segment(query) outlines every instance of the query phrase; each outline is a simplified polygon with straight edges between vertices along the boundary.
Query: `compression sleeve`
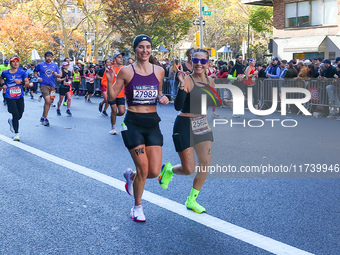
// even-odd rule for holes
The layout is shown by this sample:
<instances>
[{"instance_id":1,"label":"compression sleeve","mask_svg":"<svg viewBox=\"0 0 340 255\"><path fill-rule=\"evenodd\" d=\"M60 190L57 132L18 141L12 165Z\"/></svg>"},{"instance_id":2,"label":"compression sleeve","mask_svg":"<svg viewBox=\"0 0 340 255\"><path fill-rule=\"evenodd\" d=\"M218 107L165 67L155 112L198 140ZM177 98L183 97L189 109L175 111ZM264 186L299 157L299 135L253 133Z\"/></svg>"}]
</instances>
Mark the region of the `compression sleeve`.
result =
<instances>
[{"instance_id":1,"label":"compression sleeve","mask_svg":"<svg viewBox=\"0 0 340 255\"><path fill-rule=\"evenodd\" d=\"M185 92L185 91L178 88L177 95L175 99L174 104L176 110L179 111L183 108L184 102L186 98L187 94L187 92Z\"/></svg>"}]
</instances>

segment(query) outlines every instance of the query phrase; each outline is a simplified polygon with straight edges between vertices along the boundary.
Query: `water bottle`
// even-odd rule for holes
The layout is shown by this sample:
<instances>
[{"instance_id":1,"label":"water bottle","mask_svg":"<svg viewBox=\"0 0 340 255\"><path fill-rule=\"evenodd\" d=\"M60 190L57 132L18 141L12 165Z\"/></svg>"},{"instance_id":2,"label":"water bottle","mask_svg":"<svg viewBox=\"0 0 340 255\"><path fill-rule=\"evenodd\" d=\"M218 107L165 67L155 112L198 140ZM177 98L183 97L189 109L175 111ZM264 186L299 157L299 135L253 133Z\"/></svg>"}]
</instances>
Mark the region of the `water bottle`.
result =
<instances>
[{"instance_id":1,"label":"water bottle","mask_svg":"<svg viewBox=\"0 0 340 255\"><path fill-rule=\"evenodd\" d=\"M126 131L128 129L125 123L123 122L121 125L121 132Z\"/></svg>"}]
</instances>

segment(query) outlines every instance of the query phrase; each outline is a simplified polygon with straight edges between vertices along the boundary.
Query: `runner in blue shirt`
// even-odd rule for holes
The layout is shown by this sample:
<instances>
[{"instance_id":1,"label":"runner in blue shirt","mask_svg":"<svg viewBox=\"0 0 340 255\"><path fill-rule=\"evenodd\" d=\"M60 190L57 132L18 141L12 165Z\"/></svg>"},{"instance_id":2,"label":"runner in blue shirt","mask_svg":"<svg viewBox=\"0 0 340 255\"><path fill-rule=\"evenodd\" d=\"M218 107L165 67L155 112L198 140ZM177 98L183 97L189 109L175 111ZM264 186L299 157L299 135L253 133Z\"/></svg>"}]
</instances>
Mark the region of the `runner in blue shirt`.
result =
<instances>
[{"instance_id":1,"label":"runner in blue shirt","mask_svg":"<svg viewBox=\"0 0 340 255\"><path fill-rule=\"evenodd\" d=\"M38 83L38 79L36 77L35 79L34 72L35 66L36 65L32 64L28 67L30 67L26 72L28 76L29 80L29 87L31 98L32 99L34 99L33 94L35 91L36 93Z\"/></svg>"},{"instance_id":2,"label":"runner in blue shirt","mask_svg":"<svg viewBox=\"0 0 340 255\"><path fill-rule=\"evenodd\" d=\"M58 77L60 78L62 75L59 70L58 65L52 62L53 54L52 52L48 51L45 54L45 62L39 63L36 67L34 71L34 75L38 80L42 94L43 97L45 101L43 112L43 114L40 120L40 122L42 122L44 126L49 126L49 122L47 118L48 113L51 105L55 96L55 78ZM40 77L39 79L37 74L39 72Z\"/></svg>"},{"instance_id":3,"label":"runner in blue shirt","mask_svg":"<svg viewBox=\"0 0 340 255\"><path fill-rule=\"evenodd\" d=\"M11 132L15 133L13 140L16 141L20 141L19 134L18 129L19 131L19 121L23 115L24 109L24 94L23 85L28 88L29 83L26 72L21 69L18 70L20 58L16 57L12 57L10 60L11 69L2 72L0 80L0 84L4 87L5 91L5 95L8 109L8 112L12 114L12 118L7 119L9 124Z\"/></svg>"}]
</instances>

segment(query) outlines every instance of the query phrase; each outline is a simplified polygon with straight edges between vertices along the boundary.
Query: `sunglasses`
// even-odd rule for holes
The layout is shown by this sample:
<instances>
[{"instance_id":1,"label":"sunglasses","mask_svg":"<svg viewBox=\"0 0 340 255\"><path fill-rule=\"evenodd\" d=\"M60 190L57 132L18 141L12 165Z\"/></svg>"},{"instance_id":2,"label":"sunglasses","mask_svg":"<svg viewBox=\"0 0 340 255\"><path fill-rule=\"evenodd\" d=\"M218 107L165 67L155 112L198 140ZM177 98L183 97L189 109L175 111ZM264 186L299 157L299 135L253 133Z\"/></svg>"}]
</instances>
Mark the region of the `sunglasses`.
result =
<instances>
[{"instance_id":1,"label":"sunglasses","mask_svg":"<svg viewBox=\"0 0 340 255\"><path fill-rule=\"evenodd\" d=\"M203 65L208 64L206 63L210 60L206 59L204 59L192 58L192 62L195 64L198 64L199 62Z\"/></svg>"}]
</instances>

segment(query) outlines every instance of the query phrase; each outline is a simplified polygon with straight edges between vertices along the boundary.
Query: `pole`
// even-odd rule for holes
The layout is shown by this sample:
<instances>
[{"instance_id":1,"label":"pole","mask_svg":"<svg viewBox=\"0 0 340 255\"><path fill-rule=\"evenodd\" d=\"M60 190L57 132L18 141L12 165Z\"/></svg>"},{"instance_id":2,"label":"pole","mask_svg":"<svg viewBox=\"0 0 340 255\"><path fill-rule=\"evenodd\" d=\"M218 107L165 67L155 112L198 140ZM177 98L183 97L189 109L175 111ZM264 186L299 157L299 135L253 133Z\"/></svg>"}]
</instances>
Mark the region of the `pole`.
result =
<instances>
[{"instance_id":1,"label":"pole","mask_svg":"<svg viewBox=\"0 0 340 255\"><path fill-rule=\"evenodd\" d=\"M203 49L203 12L202 7L203 3L202 5L202 0L200 0L199 3L199 8L200 8L199 12L200 28L200 48Z\"/></svg>"},{"instance_id":2,"label":"pole","mask_svg":"<svg viewBox=\"0 0 340 255\"><path fill-rule=\"evenodd\" d=\"M248 37L247 50L247 55L249 60L250 58L249 45L250 38L249 37L249 29L250 27L248 22Z\"/></svg>"}]
</instances>

